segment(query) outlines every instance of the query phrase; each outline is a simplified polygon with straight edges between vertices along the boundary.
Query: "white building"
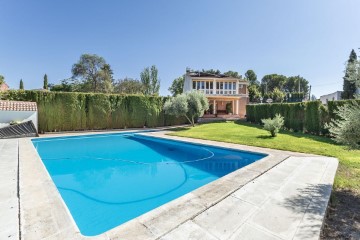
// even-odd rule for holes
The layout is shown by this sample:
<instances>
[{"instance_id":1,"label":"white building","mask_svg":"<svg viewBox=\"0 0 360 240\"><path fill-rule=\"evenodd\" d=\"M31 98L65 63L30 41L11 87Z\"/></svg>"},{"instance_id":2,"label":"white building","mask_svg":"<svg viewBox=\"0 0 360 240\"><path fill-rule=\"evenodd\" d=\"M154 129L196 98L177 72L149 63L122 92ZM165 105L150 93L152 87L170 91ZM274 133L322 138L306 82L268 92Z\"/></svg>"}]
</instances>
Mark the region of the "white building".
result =
<instances>
[{"instance_id":1,"label":"white building","mask_svg":"<svg viewBox=\"0 0 360 240\"><path fill-rule=\"evenodd\" d=\"M333 101L342 100L341 96L342 92L343 91L336 91L336 92L329 94L321 96L320 95L320 100L323 104L327 104L328 101Z\"/></svg>"},{"instance_id":2,"label":"white building","mask_svg":"<svg viewBox=\"0 0 360 240\"><path fill-rule=\"evenodd\" d=\"M10 125L10 122L14 121L19 122L25 122L31 120L33 123L37 131L38 131L38 117L37 106L36 102L30 102L14 101L0 100L0 128L3 127Z\"/></svg>"},{"instance_id":3,"label":"white building","mask_svg":"<svg viewBox=\"0 0 360 240\"><path fill-rule=\"evenodd\" d=\"M201 72L195 72L187 71L185 76L184 87L184 93L193 90L198 90L204 92L209 102L210 107L213 111L209 114L227 115L226 106L230 104L232 110L232 114L236 115L243 118L246 114L246 105L249 100L247 87L249 83L245 80L240 78L236 78L228 76L221 74L213 74Z\"/></svg>"}]
</instances>

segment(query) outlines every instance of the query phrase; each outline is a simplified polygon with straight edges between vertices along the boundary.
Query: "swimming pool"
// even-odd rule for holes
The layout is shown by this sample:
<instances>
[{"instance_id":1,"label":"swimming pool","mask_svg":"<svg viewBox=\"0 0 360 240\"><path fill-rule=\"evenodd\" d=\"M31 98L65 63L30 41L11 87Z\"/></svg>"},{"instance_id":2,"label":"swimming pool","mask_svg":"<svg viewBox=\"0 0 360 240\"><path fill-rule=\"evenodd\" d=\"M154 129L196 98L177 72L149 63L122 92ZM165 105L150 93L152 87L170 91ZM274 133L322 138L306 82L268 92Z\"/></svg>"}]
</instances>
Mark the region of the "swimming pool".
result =
<instances>
[{"instance_id":1,"label":"swimming pool","mask_svg":"<svg viewBox=\"0 0 360 240\"><path fill-rule=\"evenodd\" d=\"M55 138L32 139L33 143L50 175L68 208L80 231L83 235L92 236L100 234L119 225L215 180L227 174L256 161L267 155L226 149L210 146L193 144L144 136L136 133L105 134Z\"/></svg>"}]
</instances>

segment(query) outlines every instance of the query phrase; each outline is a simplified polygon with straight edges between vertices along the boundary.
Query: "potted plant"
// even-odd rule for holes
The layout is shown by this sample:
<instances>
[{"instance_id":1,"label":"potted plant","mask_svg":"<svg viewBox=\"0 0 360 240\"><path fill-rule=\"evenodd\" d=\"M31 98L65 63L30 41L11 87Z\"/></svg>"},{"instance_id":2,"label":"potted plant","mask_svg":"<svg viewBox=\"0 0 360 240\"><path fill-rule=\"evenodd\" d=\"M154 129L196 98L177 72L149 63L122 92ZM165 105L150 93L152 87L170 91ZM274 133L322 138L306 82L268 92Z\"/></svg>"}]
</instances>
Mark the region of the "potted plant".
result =
<instances>
[{"instance_id":1,"label":"potted plant","mask_svg":"<svg viewBox=\"0 0 360 240\"><path fill-rule=\"evenodd\" d=\"M232 114L232 104L231 103L227 103L226 106L226 113L230 115Z\"/></svg>"},{"instance_id":2,"label":"potted plant","mask_svg":"<svg viewBox=\"0 0 360 240\"><path fill-rule=\"evenodd\" d=\"M213 112L214 108L213 104L210 104L209 107L209 111L208 109L209 113L209 114L213 114L214 110Z\"/></svg>"}]
</instances>

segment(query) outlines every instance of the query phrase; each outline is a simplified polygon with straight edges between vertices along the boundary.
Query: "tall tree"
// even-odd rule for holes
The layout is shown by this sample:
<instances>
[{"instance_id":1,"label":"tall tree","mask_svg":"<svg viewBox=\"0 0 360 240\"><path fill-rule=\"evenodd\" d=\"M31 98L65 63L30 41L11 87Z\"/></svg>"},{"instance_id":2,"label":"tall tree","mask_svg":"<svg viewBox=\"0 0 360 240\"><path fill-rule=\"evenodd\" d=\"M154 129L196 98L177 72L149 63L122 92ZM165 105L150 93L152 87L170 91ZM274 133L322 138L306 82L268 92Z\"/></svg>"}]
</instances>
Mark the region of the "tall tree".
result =
<instances>
[{"instance_id":1,"label":"tall tree","mask_svg":"<svg viewBox=\"0 0 360 240\"><path fill-rule=\"evenodd\" d=\"M158 78L158 71L155 65L154 65L150 68L148 67L143 70L140 75L141 81L143 85L143 92L146 96L147 95L159 94L160 85L160 81Z\"/></svg>"},{"instance_id":2,"label":"tall tree","mask_svg":"<svg viewBox=\"0 0 360 240\"><path fill-rule=\"evenodd\" d=\"M221 74L221 71L217 69L215 70L216 69L211 69L207 70L203 69L202 70L201 72L205 73L216 74L216 75Z\"/></svg>"},{"instance_id":3,"label":"tall tree","mask_svg":"<svg viewBox=\"0 0 360 240\"><path fill-rule=\"evenodd\" d=\"M253 84L248 87L249 97L250 102L259 102L261 97L261 93L258 85Z\"/></svg>"},{"instance_id":4,"label":"tall tree","mask_svg":"<svg viewBox=\"0 0 360 240\"><path fill-rule=\"evenodd\" d=\"M223 73L224 75L236 78L241 78L242 77L238 72L229 70L229 71Z\"/></svg>"},{"instance_id":5,"label":"tall tree","mask_svg":"<svg viewBox=\"0 0 360 240\"><path fill-rule=\"evenodd\" d=\"M271 92L276 88L280 89L278 90L283 90L283 87L287 80L287 77L283 75L273 74L269 74L271 75L266 75L262 78L261 83L261 87L263 94Z\"/></svg>"},{"instance_id":6,"label":"tall tree","mask_svg":"<svg viewBox=\"0 0 360 240\"><path fill-rule=\"evenodd\" d=\"M43 87L43 89L46 89L47 91L48 87L48 78L46 73L44 76Z\"/></svg>"},{"instance_id":7,"label":"tall tree","mask_svg":"<svg viewBox=\"0 0 360 240\"><path fill-rule=\"evenodd\" d=\"M127 94L139 94L143 92L143 84L138 80L129 78L125 78L125 79L118 80L114 85L114 92L118 93Z\"/></svg>"},{"instance_id":8,"label":"tall tree","mask_svg":"<svg viewBox=\"0 0 360 240\"><path fill-rule=\"evenodd\" d=\"M24 89L24 84L22 79L20 80L19 89L22 90Z\"/></svg>"},{"instance_id":9,"label":"tall tree","mask_svg":"<svg viewBox=\"0 0 360 240\"><path fill-rule=\"evenodd\" d=\"M80 89L81 85L82 84L76 83L75 84L72 80L66 79L62 80L61 79L61 84L56 84L58 85L53 84L49 84L50 90L50 91L59 92L78 92L83 91Z\"/></svg>"},{"instance_id":10,"label":"tall tree","mask_svg":"<svg viewBox=\"0 0 360 240\"><path fill-rule=\"evenodd\" d=\"M104 64L102 67L100 72L99 73L101 84L101 91L106 93L110 93L113 91L114 87L113 71L112 70L109 64Z\"/></svg>"},{"instance_id":11,"label":"tall tree","mask_svg":"<svg viewBox=\"0 0 360 240\"><path fill-rule=\"evenodd\" d=\"M305 97L309 92L309 82L304 78L300 76L290 76L292 77L288 77L283 87L283 89L284 91L289 93L298 92L303 92Z\"/></svg>"},{"instance_id":12,"label":"tall tree","mask_svg":"<svg viewBox=\"0 0 360 240\"><path fill-rule=\"evenodd\" d=\"M160 80L158 78L158 70L154 64L152 67L151 65L150 73L151 89L152 94L159 94L160 86Z\"/></svg>"},{"instance_id":13,"label":"tall tree","mask_svg":"<svg viewBox=\"0 0 360 240\"><path fill-rule=\"evenodd\" d=\"M257 80L257 76L254 71L250 69L251 70L247 70L245 74L245 78L249 81L250 85L259 85L259 82Z\"/></svg>"},{"instance_id":14,"label":"tall tree","mask_svg":"<svg viewBox=\"0 0 360 240\"><path fill-rule=\"evenodd\" d=\"M182 76L177 78L173 80L172 84L169 88L168 90L172 93L173 96L179 95L179 94L183 93L183 90L185 78L184 75Z\"/></svg>"},{"instance_id":15,"label":"tall tree","mask_svg":"<svg viewBox=\"0 0 360 240\"><path fill-rule=\"evenodd\" d=\"M72 83L80 83L81 85L80 91L90 92L111 92L112 89L113 77L112 78L113 72L109 64L106 63L105 59L95 54L82 54L78 62L79 63L74 64L72 68Z\"/></svg>"},{"instance_id":16,"label":"tall tree","mask_svg":"<svg viewBox=\"0 0 360 240\"><path fill-rule=\"evenodd\" d=\"M342 99L353 99L356 92L356 84L354 80L353 82L353 77L357 75L356 73L357 57L356 53L353 48L352 50L349 57L349 58L347 62L345 71L345 75L343 78L343 88Z\"/></svg>"}]
</instances>

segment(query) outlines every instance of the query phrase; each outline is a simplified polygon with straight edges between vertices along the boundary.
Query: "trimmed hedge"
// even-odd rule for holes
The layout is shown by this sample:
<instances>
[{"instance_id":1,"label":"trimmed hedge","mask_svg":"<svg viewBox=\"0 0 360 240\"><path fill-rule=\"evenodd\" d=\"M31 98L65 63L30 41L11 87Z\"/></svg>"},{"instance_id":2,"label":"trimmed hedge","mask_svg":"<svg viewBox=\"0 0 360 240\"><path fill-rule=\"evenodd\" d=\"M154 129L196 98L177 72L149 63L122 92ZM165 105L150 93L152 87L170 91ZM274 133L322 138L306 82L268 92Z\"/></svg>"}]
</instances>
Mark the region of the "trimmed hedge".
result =
<instances>
[{"instance_id":1,"label":"trimmed hedge","mask_svg":"<svg viewBox=\"0 0 360 240\"><path fill-rule=\"evenodd\" d=\"M2 99L24 101L37 101L38 109L39 132L64 131L110 129L130 128L155 127L188 123L185 118L175 118L164 113L163 106L167 98L154 96L92 93L62 92L26 91L12 91L5 92L1 97Z\"/></svg>"},{"instance_id":2,"label":"trimmed hedge","mask_svg":"<svg viewBox=\"0 0 360 240\"><path fill-rule=\"evenodd\" d=\"M261 119L272 118L278 113L284 117L285 122L284 126L288 129L295 131L301 131L306 132L317 135L320 134L326 134L329 132L325 128L325 123L329 122L336 117L335 111L337 110L338 106L341 106L352 101L353 100L346 100L342 101L329 101L327 105L323 105L320 101L314 101L295 103L280 103L266 104L246 105L247 121L255 123L261 124ZM360 99L356 101L360 103Z\"/></svg>"}]
</instances>

